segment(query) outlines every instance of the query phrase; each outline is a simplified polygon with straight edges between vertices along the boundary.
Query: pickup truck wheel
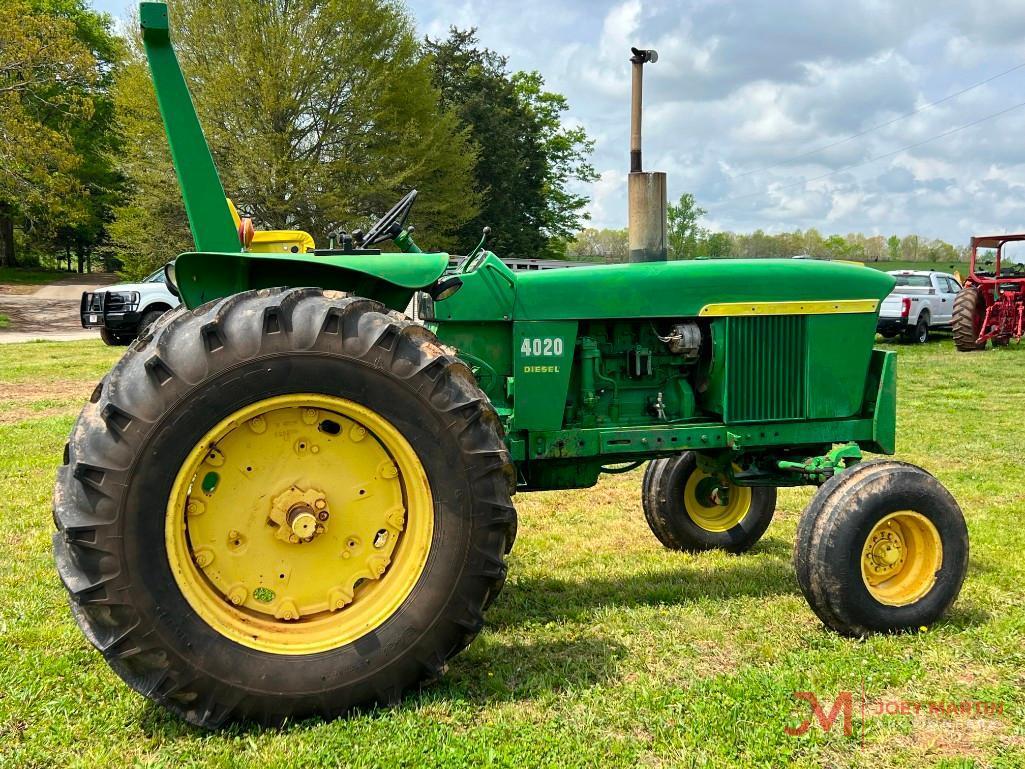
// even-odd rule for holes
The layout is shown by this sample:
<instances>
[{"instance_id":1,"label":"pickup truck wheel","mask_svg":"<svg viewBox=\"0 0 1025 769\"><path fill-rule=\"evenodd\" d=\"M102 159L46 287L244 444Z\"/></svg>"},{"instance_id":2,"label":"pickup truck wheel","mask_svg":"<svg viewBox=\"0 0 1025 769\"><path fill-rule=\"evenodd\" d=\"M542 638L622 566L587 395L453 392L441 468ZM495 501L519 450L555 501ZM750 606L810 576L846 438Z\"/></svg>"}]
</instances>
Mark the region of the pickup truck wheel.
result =
<instances>
[{"instance_id":1,"label":"pickup truck wheel","mask_svg":"<svg viewBox=\"0 0 1025 769\"><path fill-rule=\"evenodd\" d=\"M236 718L271 723L317 715L329 717L363 704L395 704L405 690L443 675L447 660L466 646L483 628L483 609L501 588L507 571L504 559L516 519L510 496L514 476L498 418L465 365L441 346L433 334L374 301L316 289L247 291L190 311L168 313L135 343L104 380L73 428L54 492L55 561L80 629L130 687L193 723L210 729Z\"/></svg>"},{"instance_id":2,"label":"pickup truck wheel","mask_svg":"<svg viewBox=\"0 0 1025 769\"><path fill-rule=\"evenodd\" d=\"M143 314L140 320L138 327L137 336L142 336L149 327L153 324L164 314L165 310L151 310Z\"/></svg>"},{"instance_id":3,"label":"pickup truck wheel","mask_svg":"<svg viewBox=\"0 0 1025 769\"><path fill-rule=\"evenodd\" d=\"M115 334L104 327L100 327L100 336L103 342L109 346L126 346L130 344L134 337L130 335Z\"/></svg>"},{"instance_id":4,"label":"pickup truck wheel","mask_svg":"<svg viewBox=\"0 0 1025 769\"><path fill-rule=\"evenodd\" d=\"M935 622L956 599L967 571L969 542L964 516L954 499L932 475L914 465L888 460L861 463L826 482L818 491L800 518L794 550L794 562L798 583L811 608L825 625L844 635L862 636L872 632L912 631Z\"/></svg>"},{"instance_id":5,"label":"pickup truck wheel","mask_svg":"<svg viewBox=\"0 0 1025 769\"><path fill-rule=\"evenodd\" d=\"M771 521L776 504L776 489L772 487L754 487L729 485L724 491L713 476L699 469L695 452L685 452L677 456L651 461L647 465L642 486L642 505L649 528L663 545L673 550L696 551L719 549L738 554L748 550L761 538Z\"/></svg>"},{"instance_id":6,"label":"pickup truck wheel","mask_svg":"<svg viewBox=\"0 0 1025 769\"><path fill-rule=\"evenodd\" d=\"M977 351L985 348L985 343L979 344L977 340L982 332L982 325L985 314L985 307L980 293L976 287L971 285L965 285L955 298L953 306L952 331L955 346L958 351Z\"/></svg>"},{"instance_id":7,"label":"pickup truck wheel","mask_svg":"<svg viewBox=\"0 0 1025 769\"><path fill-rule=\"evenodd\" d=\"M928 341L929 337L929 317L927 312L923 310L919 317L915 327L904 332L903 338L905 342L918 344L922 344Z\"/></svg>"}]
</instances>

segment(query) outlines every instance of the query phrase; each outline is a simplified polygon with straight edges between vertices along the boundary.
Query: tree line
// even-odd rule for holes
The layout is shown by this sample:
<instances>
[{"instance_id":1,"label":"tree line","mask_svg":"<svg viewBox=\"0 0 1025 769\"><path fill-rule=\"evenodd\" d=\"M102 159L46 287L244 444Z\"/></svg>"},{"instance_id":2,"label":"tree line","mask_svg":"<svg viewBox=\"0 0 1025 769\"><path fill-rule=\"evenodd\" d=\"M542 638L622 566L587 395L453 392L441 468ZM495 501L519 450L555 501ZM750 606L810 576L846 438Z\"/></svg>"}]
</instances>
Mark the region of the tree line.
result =
<instances>
[{"instance_id":1,"label":"tree line","mask_svg":"<svg viewBox=\"0 0 1025 769\"><path fill-rule=\"evenodd\" d=\"M227 195L262 229L305 229L319 239L338 229L364 227L413 186L421 191L413 218L429 247L465 251L474 246L486 224L493 229L492 247L508 255L560 257L586 220L587 197L570 191L596 177L588 158L594 144L581 128L562 125L568 100L546 88L541 73L511 71L506 57L481 45L474 30L451 29L446 38L420 38L403 4L393 0L174 0L169 5L175 45ZM191 238L137 31L119 36L109 15L93 12L83 0L0 0L0 265L43 263L87 271L96 260L137 278L191 247Z\"/></svg>"},{"instance_id":2,"label":"tree line","mask_svg":"<svg viewBox=\"0 0 1025 769\"><path fill-rule=\"evenodd\" d=\"M627 230L586 228L588 198L577 190L597 178L589 159L594 144L583 129L562 122L569 106L565 96L548 90L539 72L513 72L506 57L481 45L475 30L450 29L446 38L421 38L399 0L170 0L174 41L227 194L261 229L305 229L320 240L337 229L363 227L413 186L422 192L412 216L426 246L466 253L490 226L489 247L504 256L626 261ZM110 16L92 11L84 0L0 0L0 266L39 264L88 271L98 264L138 278L193 246L138 33L118 34ZM873 261L957 261L964 251L942 241L916 236L825 235L814 229L777 233L711 232L701 226L704 211L689 192L668 207L667 245L671 259L805 256Z\"/></svg>"},{"instance_id":3,"label":"tree line","mask_svg":"<svg viewBox=\"0 0 1025 769\"><path fill-rule=\"evenodd\" d=\"M866 235L858 233L824 235L814 228L776 233L767 233L760 229L750 233L712 232L700 226L700 219L706 212L696 202L692 194L684 193L676 203L670 203L667 208L667 250L669 259L716 258L785 258L804 256L815 258L875 262L895 261L955 263L968 260L968 248L914 234L903 236ZM628 230L587 228L577 233L567 247L567 256L571 259L608 262L624 262L629 259Z\"/></svg>"}]
</instances>

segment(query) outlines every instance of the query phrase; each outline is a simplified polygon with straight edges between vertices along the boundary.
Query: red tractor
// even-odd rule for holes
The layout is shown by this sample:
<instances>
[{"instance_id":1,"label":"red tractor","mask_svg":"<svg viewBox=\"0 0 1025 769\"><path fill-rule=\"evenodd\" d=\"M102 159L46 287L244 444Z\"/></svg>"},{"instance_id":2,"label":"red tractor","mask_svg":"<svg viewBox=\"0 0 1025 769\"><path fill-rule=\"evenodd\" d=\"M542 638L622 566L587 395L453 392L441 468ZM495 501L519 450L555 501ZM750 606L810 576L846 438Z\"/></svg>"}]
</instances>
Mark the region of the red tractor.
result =
<instances>
[{"instance_id":1,"label":"red tractor","mask_svg":"<svg viewBox=\"0 0 1025 769\"><path fill-rule=\"evenodd\" d=\"M1002 253L1006 243L1025 241L1025 234L972 237L969 275L953 304L952 332L956 348L960 351L971 351L984 349L989 339L996 347L1008 344L1011 338L1018 342L1025 332L1025 264L1012 262ZM978 254L979 248L995 250L992 269L980 269Z\"/></svg>"}]
</instances>

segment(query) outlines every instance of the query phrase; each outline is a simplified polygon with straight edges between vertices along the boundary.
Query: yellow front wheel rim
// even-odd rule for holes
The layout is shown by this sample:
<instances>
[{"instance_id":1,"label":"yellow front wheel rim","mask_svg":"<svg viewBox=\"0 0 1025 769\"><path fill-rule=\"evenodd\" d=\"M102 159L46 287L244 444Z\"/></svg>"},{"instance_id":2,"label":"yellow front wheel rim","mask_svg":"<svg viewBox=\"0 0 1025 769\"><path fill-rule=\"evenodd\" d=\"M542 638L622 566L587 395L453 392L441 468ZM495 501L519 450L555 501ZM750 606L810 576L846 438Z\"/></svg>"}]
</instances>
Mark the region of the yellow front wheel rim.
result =
<instances>
[{"instance_id":1,"label":"yellow front wheel rim","mask_svg":"<svg viewBox=\"0 0 1025 769\"><path fill-rule=\"evenodd\" d=\"M869 534L862 549L861 566L862 577L869 592L880 603L892 606L905 606L918 601L928 593L936 582L936 576L942 565L943 550L940 535L933 522L919 512L901 511L887 515L877 523Z\"/></svg>"},{"instance_id":2,"label":"yellow front wheel rim","mask_svg":"<svg viewBox=\"0 0 1025 769\"><path fill-rule=\"evenodd\" d=\"M687 515L699 527L711 532L723 532L728 531L740 523L750 512L753 497L751 488L730 484L726 489L725 496L715 477L696 467L687 480L684 491L684 502Z\"/></svg>"},{"instance_id":3,"label":"yellow front wheel rim","mask_svg":"<svg viewBox=\"0 0 1025 769\"><path fill-rule=\"evenodd\" d=\"M387 419L366 407L346 399L316 394L292 394L265 399L236 411L217 424L190 450L175 479L166 510L165 540L171 571L188 604L219 634L248 647L276 654L311 654L343 646L381 626L409 596L425 568L433 532L433 501L427 475L414 449Z\"/></svg>"}]
</instances>

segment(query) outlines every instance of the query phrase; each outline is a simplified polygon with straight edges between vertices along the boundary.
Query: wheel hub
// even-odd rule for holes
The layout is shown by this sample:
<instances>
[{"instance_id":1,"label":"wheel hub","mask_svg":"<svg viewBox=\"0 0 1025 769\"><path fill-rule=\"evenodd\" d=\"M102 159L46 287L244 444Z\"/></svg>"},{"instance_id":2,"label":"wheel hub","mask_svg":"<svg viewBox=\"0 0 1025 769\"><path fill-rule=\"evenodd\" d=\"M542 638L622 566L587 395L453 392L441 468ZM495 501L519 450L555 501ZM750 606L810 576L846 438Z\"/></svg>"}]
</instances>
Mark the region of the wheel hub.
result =
<instances>
[{"instance_id":1,"label":"wheel hub","mask_svg":"<svg viewBox=\"0 0 1025 769\"><path fill-rule=\"evenodd\" d=\"M330 514L325 493L313 488L304 491L296 486L292 486L273 499L267 522L277 527L275 536L279 539L294 544L299 544L312 541L314 537L325 532Z\"/></svg>"},{"instance_id":2,"label":"wheel hub","mask_svg":"<svg viewBox=\"0 0 1025 769\"><path fill-rule=\"evenodd\" d=\"M329 648L382 622L413 587L429 550L432 510L426 477L414 451L387 421L351 402L324 396L303 395L274 397L232 415L207 435L182 466L169 507L168 552L185 597L218 631L248 645L288 654L298 647Z\"/></svg>"},{"instance_id":3,"label":"wheel hub","mask_svg":"<svg viewBox=\"0 0 1025 769\"><path fill-rule=\"evenodd\" d=\"M935 584L937 573L942 565L942 544L936 526L925 516L915 511L901 511L886 516L875 525L866 539L861 556L861 569L864 582L870 594L881 603L894 606L908 605L922 598Z\"/></svg>"},{"instance_id":4,"label":"wheel hub","mask_svg":"<svg viewBox=\"0 0 1025 769\"><path fill-rule=\"evenodd\" d=\"M906 547L900 531L893 520L886 522L883 528L876 531L869 539L865 553L867 569L877 577L882 578L899 570L906 558Z\"/></svg>"},{"instance_id":5,"label":"wheel hub","mask_svg":"<svg viewBox=\"0 0 1025 769\"><path fill-rule=\"evenodd\" d=\"M742 487L723 482L720 478L697 468L689 477L684 489L684 503L687 515L698 526L708 531L717 532L728 531L742 521L750 511L753 497L750 487Z\"/></svg>"}]
</instances>

